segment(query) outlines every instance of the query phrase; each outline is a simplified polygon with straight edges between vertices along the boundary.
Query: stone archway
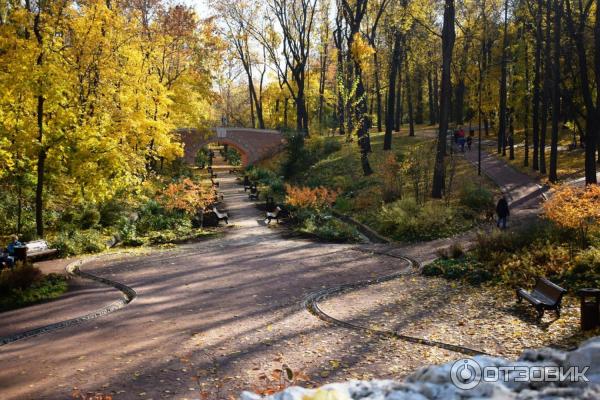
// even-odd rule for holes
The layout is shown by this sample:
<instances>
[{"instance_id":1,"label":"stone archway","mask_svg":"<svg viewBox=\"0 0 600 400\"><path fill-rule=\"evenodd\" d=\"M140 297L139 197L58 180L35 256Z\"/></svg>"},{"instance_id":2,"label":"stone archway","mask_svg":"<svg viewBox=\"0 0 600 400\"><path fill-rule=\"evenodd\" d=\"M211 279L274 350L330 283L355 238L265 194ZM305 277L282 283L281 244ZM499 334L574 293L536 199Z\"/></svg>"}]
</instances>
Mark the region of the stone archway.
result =
<instances>
[{"instance_id":1,"label":"stone archway","mask_svg":"<svg viewBox=\"0 0 600 400\"><path fill-rule=\"evenodd\" d=\"M226 144L235 148L240 152L242 160L242 165L245 167L273 155L282 150L285 143L285 139L279 131L271 130L264 130L241 128L223 128L219 127L212 131L208 134L204 134L193 128L182 128L177 130L184 145L184 160L190 164L194 163L197 152L203 147L210 143L215 143Z\"/></svg>"}]
</instances>

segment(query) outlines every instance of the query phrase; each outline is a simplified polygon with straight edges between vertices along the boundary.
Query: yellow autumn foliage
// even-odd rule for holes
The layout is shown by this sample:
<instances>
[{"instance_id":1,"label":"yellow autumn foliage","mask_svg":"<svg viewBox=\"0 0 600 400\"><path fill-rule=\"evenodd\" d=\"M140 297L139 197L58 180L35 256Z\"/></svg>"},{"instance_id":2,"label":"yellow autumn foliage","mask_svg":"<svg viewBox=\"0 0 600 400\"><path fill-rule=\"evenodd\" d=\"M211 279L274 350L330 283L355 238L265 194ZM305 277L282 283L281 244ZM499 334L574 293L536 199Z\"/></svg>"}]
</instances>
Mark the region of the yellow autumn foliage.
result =
<instances>
[{"instance_id":1,"label":"yellow autumn foliage","mask_svg":"<svg viewBox=\"0 0 600 400\"><path fill-rule=\"evenodd\" d=\"M564 185L557 188L549 201L544 204L544 212L547 217L558 225L566 228L575 229L585 228L591 224L595 224L600 223L600 185L590 185L584 188L580 188Z\"/></svg>"},{"instance_id":2,"label":"yellow autumn foliage","mask_svg":"<svg viewBox=\"0 0 600 400\"><path fill-rule=\"evenodd\" d=\"M311 188L307 187L299 187L288 185L286 185L286 203L293 207L314 209L319 210L329 207L333 204L339 195L339 191L330 190L324 187Z\"/></svg>"},{"instance_id":3,"label":"yellow autumn foliage","mask_svg":"<svg viewBox=\"0 0 600 400\"><path fill-rule=\"evenodd\" d=\"M375 49L366 41L360 33L356 33L353 38L351 49L352 58L359 63L359 64L364 72L368 69L374 53L375 53Z\"/></svg>"}]
</instances>

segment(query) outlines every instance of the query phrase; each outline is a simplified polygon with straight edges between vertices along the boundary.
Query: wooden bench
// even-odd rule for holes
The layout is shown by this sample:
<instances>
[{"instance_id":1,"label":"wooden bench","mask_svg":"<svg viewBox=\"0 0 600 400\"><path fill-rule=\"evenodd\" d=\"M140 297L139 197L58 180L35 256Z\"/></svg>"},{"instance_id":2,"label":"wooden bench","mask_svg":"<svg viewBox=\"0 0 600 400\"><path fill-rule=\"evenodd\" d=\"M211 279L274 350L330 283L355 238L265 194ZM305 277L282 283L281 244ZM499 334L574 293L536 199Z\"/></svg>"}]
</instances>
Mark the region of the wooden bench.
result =
<instances>
[{"instance_id":1,"label":"wooden bench","mask_svg":"<svg viewBox=\"0 0 600 400\"><path fill-rule=\"evenodd\" d=\"M243 183L244 187L244 191L250 190L253 186L256 186L252 183L251 183L247 175L246 177L245 175Z\"/></svg>"},{"instance_id":2,"label":"wooden bench","mask_svg":"<svg viewBox=\"0 0 600 400\"><path fill-rule=\"evenodd\" d=\"M250 189L249 198L251 200L258 200L260 192L254 184Z\"/></svg>"},{"instance_id":3,"label":"wooden bench","mask_svg":"<svg viewBox=\"0 0 600 400\"><path fill-rule=\"evenodd\" d=\"M228 213L224 212L220 212L216 207L217 206L213 206L212 209L212 210L215 214L217 218L218 223L219 222L222 220L224 220L227 225L228 223Z\"/></svg>"},{"instance_id":4,"label":"wooden bench","mask_svg":"<svg viewBox=\"0 0 600 400\"><path fill-rule=\"evenodd\" d=\"M274 218L278 224L279 222L280 214L282 210L278 205L273 211L267 211L265 220L267 221L267 225L268 223L269 225Z\"/></svg>"},{"instance_id":5,"label":"wooden bench","mask_svg":"<svg viewBox=\"0 0 600 400\"><path fill-rule=\"evenodd\" d=\"M542 318L545 310L555 310L557 317L560 317L561 306L561 302L566 290L548 280L548 279L542 277L536 280L536 284L533 290L529 292L522 288L517 289L516 294L518 303L521 303L524 298L535 307L538 315L538 319Z\"/></svg>"},{"instance_id":6,"label":"wooden bench","mask_svg":"<svg viewBox=\"0 0 600 400\"><path fill-rule=\"evenodd\" d=\"M21 248L26 247L26 257L29 261L29 259L37 259L56 254L58 251L58 249L50 248L48 244L45 240L37 240L25 243ZM23 259L21 258L25 254L19 255L20 251L18 246L15 249L15 260Z\"/></svg>"}]
</instances>

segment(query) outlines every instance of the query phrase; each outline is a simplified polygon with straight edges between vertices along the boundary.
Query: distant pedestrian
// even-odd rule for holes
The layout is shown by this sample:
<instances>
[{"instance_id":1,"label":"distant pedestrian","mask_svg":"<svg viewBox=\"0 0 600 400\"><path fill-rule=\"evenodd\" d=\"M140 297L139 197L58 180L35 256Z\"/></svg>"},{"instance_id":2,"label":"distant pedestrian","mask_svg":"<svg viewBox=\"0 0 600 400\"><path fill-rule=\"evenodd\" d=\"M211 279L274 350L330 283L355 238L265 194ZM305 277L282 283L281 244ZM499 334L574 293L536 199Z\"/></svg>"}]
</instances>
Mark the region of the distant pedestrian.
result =
<instances>
[{"instance_id":1,"label":"distant pedestrian","mask_svg":"<svg viewBox=\"0 0 600 400\"><path fill-rule=\"evenodd\" d=\"M458 144L460 148L463 153L465 152L465 145L466 141L465 137L465 133L462 127L459 127L457 136L458 138Z\"/></svg>"},{"instance_id":2,"label":"distant pedestrian","mask_svg":"<svg viewBox=\"0 0 600 400\"><path fill-rule=\"evenodd\" d=\"M471 151L472 149L473 136L471 135L470 134L467 138L466 143L467 141L467 147L468 151Z\"/></svg>"},{"instance_id":3,"label":"distant pedestrian","mask_svg":"<svg viewBox=\"0 0 600 400\"><path fill-rule=\"evenodd\" d=\"M510 212L508 203L504 195L498 202L496 207L496 211L498 218L497 223L497 227L502 229L506 229L509 215L510 217Z\"/></svg>"}]
</instances>

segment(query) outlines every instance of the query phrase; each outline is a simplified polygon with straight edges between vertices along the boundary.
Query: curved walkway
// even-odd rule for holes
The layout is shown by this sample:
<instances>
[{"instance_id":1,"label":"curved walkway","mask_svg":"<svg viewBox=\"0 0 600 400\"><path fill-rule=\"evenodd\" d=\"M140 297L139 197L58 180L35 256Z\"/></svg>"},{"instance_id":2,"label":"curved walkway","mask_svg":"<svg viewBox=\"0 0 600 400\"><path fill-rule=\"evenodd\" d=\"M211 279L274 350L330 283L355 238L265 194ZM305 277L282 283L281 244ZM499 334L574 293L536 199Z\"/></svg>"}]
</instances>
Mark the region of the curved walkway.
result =
<instances>
[{"instance_id":1,"label":"curved walkway","mask_svg":"<svg viewBox=\"0 0 600 400\"><path fill-rule=\"evenodd\" d=\"M260 375L281 367L282 363L303 371L317 383L339 374L343 377L366 378L371 374L381 377L394 377L423 365L432 354L437 358L454 359L457 354L445 349L432 349L419 343L410 343L410 349L398 341L382 341L378 338L324 323L307 313L301 305L307 295L327 289L399 274L407 268L406 263L384 254L376 254L377 246L356 247L340 244L323 244L297 239L282 239L276 227L266 227L261 216L231 175L220 171L219 179L233 226L228 232L227 240L213 240L179 247L175 250L132 257L120 257L114 260L95 260L85 268L89 273L123 283L137 290L138 298L124 309L86 323L0 347L0 399L53 399L69 397L72 392L112 394L116 399L171 398L198 398L198 392L204 391L214 398L223 398L242 389L261 384ZM418 246L386 248L386 252L401 257L404 253L425 262L445 240ZM36 318L23 309L22 318Z\"/></svg>"},{"instance_id":2,"label":"curved walkway","mask_svg":"<svg viewBox=\"0 0 600 400\"><path fill-rule=\"evenodd\" d=\"M198 397L200 386L196 377L217 369L210 381L225 379L232 391L253 386L258 369L269 371L270 365L283 356L288 364L298 368L319 368L323 356L362 342L345 330L327 326L304 310L300 304L306 294L329 285L366 279L395 272L401 267L395 259L367 255L342 244L321 244L299 239L282 239L276 227L266 227L260 214L231 175L219 171L219 178L233 226L228 230L227 240L214 240L181 246L174 250L132 257L124 256L111 260L94 260L85 267L86 272L122 283L137 290L138 298L125 308L91 321L0 347L0 396L3 400L32 398L41 399L68 398L74 389L111 394L117 399ZM22 326L30 326L40 314L24 309L19 312ZM118 292L111 292L112 300L119 298Z\"/></svg>"},{"instance_id":3,"label":"curved walkway","mask_svg":"<svg viewBox=\"0 0 600 400\"><path fill-rule=\"evenodd\" d=\"M101 317L117 310L121 309L135 299L137 293L132 288L118 282L81 271L79 267L97 258L74 261L66 266L66 272L71 276L79 277L100 283L109 287L116 289L122 293L123 297L91 312L68 319L64 319L53 323L35 328L17 332L4 337L0 337L0 346L29 338L43 334L70 327ZM49 305L45 304L41 306L47 309ZM50 307L56 307L53 303ZM54 318L58 318L55 314Z\"/></svg>"}]
</instances>

